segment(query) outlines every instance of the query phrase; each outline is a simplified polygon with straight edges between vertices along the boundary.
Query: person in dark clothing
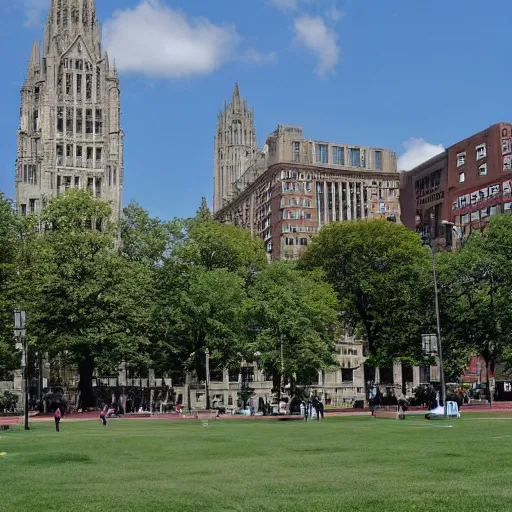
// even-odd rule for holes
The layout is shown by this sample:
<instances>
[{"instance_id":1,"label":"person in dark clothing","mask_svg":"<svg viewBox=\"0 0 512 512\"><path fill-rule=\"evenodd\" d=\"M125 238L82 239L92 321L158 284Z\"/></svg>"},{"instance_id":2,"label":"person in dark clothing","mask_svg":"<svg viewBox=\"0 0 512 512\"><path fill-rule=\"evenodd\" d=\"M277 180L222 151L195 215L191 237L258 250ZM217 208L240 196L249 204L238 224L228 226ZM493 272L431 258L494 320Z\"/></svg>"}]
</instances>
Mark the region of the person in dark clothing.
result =
<instances>
[{"instance_id":1,"label":"person in dark clothing","mask_svg":"<svg viewBox=\"0 0 512 512\"><path fill-rule=\"evenodd\" d=\"M60 423L62 415L59 407L58 406L54 414L54 419L57 433L58 432L60 432Z\"/></svg>"},{"instance_id":2,"label":"person in dark clothing","mask_svg":"<svg viewBox=\"0 0 512 512\"><path fill-rule=\"evenodd\" d=\"M303 403L304 413L304 421L308 422L309 410L309 405L308 401L304 401Z\"/></svg>"},{"instance_id":3,"label":"person in dark clothing","mask_svg":"<svg viewBox=\"0 0 512 512\"><path fill-rule=\"evenodd\" d=\"M323 403L319 400L318 399L317 412L317 420L320 415L322 420L324 419L324 407Z\"/></svg>"},{"instance_id":4,"label":"person in dark clothing","mask_svg":"<svg viewBox=\"0 0 512 512\"><path fill-rule=\"evenodd\" d=\"M319 421L324 418L323 404L322 403L318 398L319 397L315 397L312 402L313 407L315 408L317 421Z\"/></svg>"}]
</instances>

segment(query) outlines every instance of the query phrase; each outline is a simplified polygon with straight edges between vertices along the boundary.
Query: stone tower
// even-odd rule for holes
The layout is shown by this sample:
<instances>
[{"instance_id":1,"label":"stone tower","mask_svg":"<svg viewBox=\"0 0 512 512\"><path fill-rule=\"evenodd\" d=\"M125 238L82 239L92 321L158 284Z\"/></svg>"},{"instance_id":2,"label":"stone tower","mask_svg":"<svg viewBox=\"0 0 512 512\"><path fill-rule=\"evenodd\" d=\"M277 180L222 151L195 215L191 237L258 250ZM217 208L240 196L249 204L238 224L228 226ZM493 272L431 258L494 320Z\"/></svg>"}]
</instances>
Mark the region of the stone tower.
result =
<instances>
[{"instance_id":1,"label":"stone tower","mask_svg":"<svg viewBox=\"0 0 512 512\"><path fill-rule=\"evenodd\" d=\"M231 104L224 104L224 112L219 112L214 147L214 198L213 207L214 213L221 209L232 196L233 183L240 178L250 163L256 156L258 152L256 133L254 121L254 111L248 108L247 102L241 98L238 84L235 84Z\"/></svg>"},{"instance_id":2,"label":"stone tower","mask_svg":"<svg viewBox=\"0 0 512 512\"><path fill-rule=\"evenodd\" d=\"M123 170L123 133L120 126L120 96L119 81L115 66L111 66L106 52L102 53L99 23L96 16L94 0L52 0L45 28L42 49L38 42L34 42L25 81L21 90L21 105L17 147L16 174L16 201L19 214L37 212L45 198L52 198L72 187L90 190L94 197L109 201L112 207L113 220L119 219L122 202Z\"/></svg>"}]
</instances>

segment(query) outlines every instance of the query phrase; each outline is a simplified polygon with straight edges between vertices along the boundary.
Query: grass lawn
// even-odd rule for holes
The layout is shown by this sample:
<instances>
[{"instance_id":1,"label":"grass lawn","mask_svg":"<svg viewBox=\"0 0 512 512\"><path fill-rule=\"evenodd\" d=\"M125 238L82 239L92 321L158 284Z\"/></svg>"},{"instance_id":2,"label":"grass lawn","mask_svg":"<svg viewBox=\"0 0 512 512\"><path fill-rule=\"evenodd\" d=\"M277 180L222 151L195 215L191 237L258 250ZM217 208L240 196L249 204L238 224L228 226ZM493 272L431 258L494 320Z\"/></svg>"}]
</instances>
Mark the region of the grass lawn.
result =
<instances>
[{"instance_id":1,"label":"grass lawn","mask_svg":"<svg viewBox=\"0 0 512 512\"><path fill-rule=\"evenodd\" d=\"M512 507L512 416L501 414L482 413L467 415L459 420L430 422L420 419L401 421L362 417L329 419L321 423L226 421L211 422L207 428L200 422L174 421L112 420L105 429L98 421L74 422L63 420L60 433L54 432L52 424L36 423L31 431L0 432L0 470L0 508L1 512L22 511L152 511L280 511L380 511L511 511Z\"/></svg>"}]
</instances>

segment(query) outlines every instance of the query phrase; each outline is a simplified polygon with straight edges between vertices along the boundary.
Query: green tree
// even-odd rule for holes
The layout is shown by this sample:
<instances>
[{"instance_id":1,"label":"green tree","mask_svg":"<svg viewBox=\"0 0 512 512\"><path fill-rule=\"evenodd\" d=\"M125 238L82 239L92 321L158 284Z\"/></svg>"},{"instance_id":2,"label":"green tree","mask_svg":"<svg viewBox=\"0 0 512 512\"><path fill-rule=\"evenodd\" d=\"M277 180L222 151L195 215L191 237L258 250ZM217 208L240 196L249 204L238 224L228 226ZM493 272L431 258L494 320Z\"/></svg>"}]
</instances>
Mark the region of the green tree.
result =
<instances>
[{"instance_id":1,"label":"green tree","mask_svg":"<svg viewBox=\"0 0 512 512\"><path fill-rule=\"evenodd\" d=\"M16 263L19 249L18 230L18 221L14 213L12 202L7 199L4 194L0 192L0 379L19 366L20 360L19 354L15 349L13 334L14 321L13 316L13 311L16 307L15 296L13 289L16 278Z\"/></svg>"},{"instance_id":2,"label":"green tree","mask_svg":"<svg viewBox=\"0 0 512 512\"><path fill-rule=\"evenodd\" d=\"M196 216L181 222L180 236L173 237L162 263L155 273L155 287L157 298L153 323L155 328L152 349L154 365L160 373L176 377L186 371L195 370L200 380L205 378L205 350L209 348L213 364L219 368L225 368L238 363L244 329L239 312L243 305L246 289L254 275L267 264L262 241L254 238L245 230L213 221L204 201Z\"/></svg>"},{"instance_id":3,"label":"green tree","mask_svg":"<svg viewBox=\"0 0 512 512\"><path fill-rule=\"evenodd\" d=\"M258 237L253 237L247 230L227 224L217 222L207 216L203 206L199 210L196 217L186 222L186 230L185 241L174 249L170 255L171 259L193 266L199 266L209 270L224 268L241 276L248 283L255 272L259 271L266 265L267 261L262 240Z\"/></svg>"},{"instance_id":4,"label":"green tree","mask_svg":"<svg viewBox=\"0 0 512 512\"><path fill-rule=\"evenodd\" d=\"M109 224L110 208L107 203L95 200L85 191L71 191L48 202L41 216L46 231L36 241L31 283L33 293L29 315L37 338L36 347L52 356L66 355L68 361L76 364L80 378L81 406L95 406L92 385L92 380L95 369L104 372L117 372L119 363L139 364L145 357L150 318L151 292L151 276L147 267L136 261L131 261L114 251L114 239ZM102 230L93 229L101 226Z\"/></svg>"},{"instance_id":5,"label":"green tree","mask_svg":"<svg viewBox=\"0 0 512 512\"><path fill-rule=\"evenodd\" d=\"M137 261L148 266L153 266L160 263L165 256L166 252L173 243L180 242L183 237L183 222L178 219L171 221L164 221L150 216L148 211L144 209L135 202L131 202L123 211L123 216L120 222L121 246L121 253L127 258L132 261Z\"/></svg>"},{"instance_id":6,"label":"green tree","mask_svg":"<svg viewBox=\"0 0 512 512\"><path fill-rule=\"evenodd\" d=\"M421 351L421 334L435 328L434 317L432 277L427 250L422 246L420 237L404 226L382 220L370 220L345 223L333 223L323 227L303 255L299 263L300 267L308 269L321 268L336 291L340 302L341 318L343 326L355 328L363 326L370 356L368 363L375 366L390 366L393 360L401 359L414 364L424 361Z\"/></svg>"},{"instance_id":7,"label":"green tree","mask_svg":"<svg viewBox=\"0 0 512 512\"><path fill-rule=\"evenodd\" d=\"M286 379L291 385L293 396L296 382L307 385L317 378L318 370L333 365L334 344L338 336L338 304L336 295L332 287L323 280L323 276L319 271L309 272L297 270L295 264L284 262L275 262L267 267L256 276L249 290L249 296L246 306L247 322L249 335L252 340L246 351L246 360L253 360L256 353L259 364L274 376L274 383L281 393L281 378Z\"/></svg>"},{"instance_id":8,"label":"green tree","mask_svg":"<svg viewBox=\"0 0 512 512\"><path fill-rule=\"evenodd\" d=\"M444 256L444 265L441 269L440 277L442 281L441 306L444 337L451 346L448 354L461 352L467 354L480 355L485 359L487 371L493 372L497 363L505 356L512 347L512 332L509 327L512 321L512 216L494 216L485 232L473 234L460 252L451 256Z\"/></svg>"},{"instance_id":9,"label":"green tree","mask_svg":"<svg viewBox=\"0 0 512 512\"><path fill-rule=\"evenodd\" d=\"M210 362L218 368L226 368L238 361L244 343L243 304L246 296L243 281L241 277L225 269L206 270L200 267L188 268L187 274L182 274L180 280L170 283L172 291L160 300L157 316L162 335L159 342L153 347L157 354L154 358L155 363L162 373L168 373L174 371L178 374L184 371L195 372L199 380L205 380L206 357L209 353Z\"/></svg>"}]
</instances>

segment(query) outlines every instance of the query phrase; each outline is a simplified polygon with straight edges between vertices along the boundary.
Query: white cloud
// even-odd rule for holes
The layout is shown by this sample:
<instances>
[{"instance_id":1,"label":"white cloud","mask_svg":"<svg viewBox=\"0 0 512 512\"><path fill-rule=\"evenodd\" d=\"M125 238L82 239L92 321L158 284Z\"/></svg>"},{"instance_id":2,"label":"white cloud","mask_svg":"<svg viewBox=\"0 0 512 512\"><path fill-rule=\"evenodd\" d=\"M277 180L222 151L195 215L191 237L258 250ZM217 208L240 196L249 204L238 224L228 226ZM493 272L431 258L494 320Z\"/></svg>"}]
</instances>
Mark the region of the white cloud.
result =
<instances>
[{"instance_id":1,"label":"white cloud","mask_svg":"<svg viewBox=\"0 0 512 512\"><path fill-rule=\"evenodd\" d=\"M398 169L401 171L408 171L444 151L444 146L440 144L436 145L427 142L422 138L410 138L409 140L403 143L405 150L404 154L402 154L398 160Z\"/></svg>"},{"instance_id":2,"label":"white cloud","mask_svg":"<svg viewBox=\"0 0 512 512\"><path fill-rule=\"evenodd\" d=\"M299 4L298 5L298 0L269 0L271 4L283 10L287 10L292 11L297 9Z\"/></svg>"},{"instance_id":3,"label":"white cloud","mask_svg":"<svg viewBox=\"0 0 512 512\"><path fill-rule=\"evenodd\" d=\"M334 4L330 9L326 11L326 17L334 22L337 22L341 20L341 19L347 14L337 8Z\"/></svg>"},{"instance_id":4,"label":"white cloud","mask_svg":"<svg viewBox=\"0 0 512 512\"><path fill-rule=\"evenodd\" d=\"M233 49L237 47L241 39L233 26L218 26L203 18L190 19L184 14L168 7L158 0L143 0L136 8L117 11L104 25L104 45L114 59L119 70L123 71L143 73L152 76L178 78L211 73L233 57Z\"/></svg>"},{"instance_id":5,"label":"white cloud","mask_svg":"<svg viewBox=\"0 0 512 512\"><path fill-rule=\"evenodd\" d=\"M38 26L42 23L43 16L49 8L49 4L48 0L22 0L22 4L25 18L24 23L26 27L30 28Z\"/></svg>"},{"instance_id":6,"label":"white cloud","mask_svg":"<svg viewBox=\"0 0 512 512\"><path fill-rule=\"evenodd\" d=\"M315 69L316 73L320 76L324 76L330 72L336 66L340 59L341 54L341 50L337 42L338 37L336 31L327 26L322 18L318 16L313 16L305 15L294 20L294 26L296 39L307 48L317 55L319 62Z\"/></svg>"},{"instance_id":7,"label":"white cloud","mask_svg":"<svg viewBox=\"0 0 512 512\"><path fill-rule=\"evenodd\" d=\"M262 53L257 50L253 49L249 49L242 54L239 60L242 60L247 62L251 62L256 64L261 65L272 62L276 60L277 56L276 52Z\"/></svg>"}]
</instances>

